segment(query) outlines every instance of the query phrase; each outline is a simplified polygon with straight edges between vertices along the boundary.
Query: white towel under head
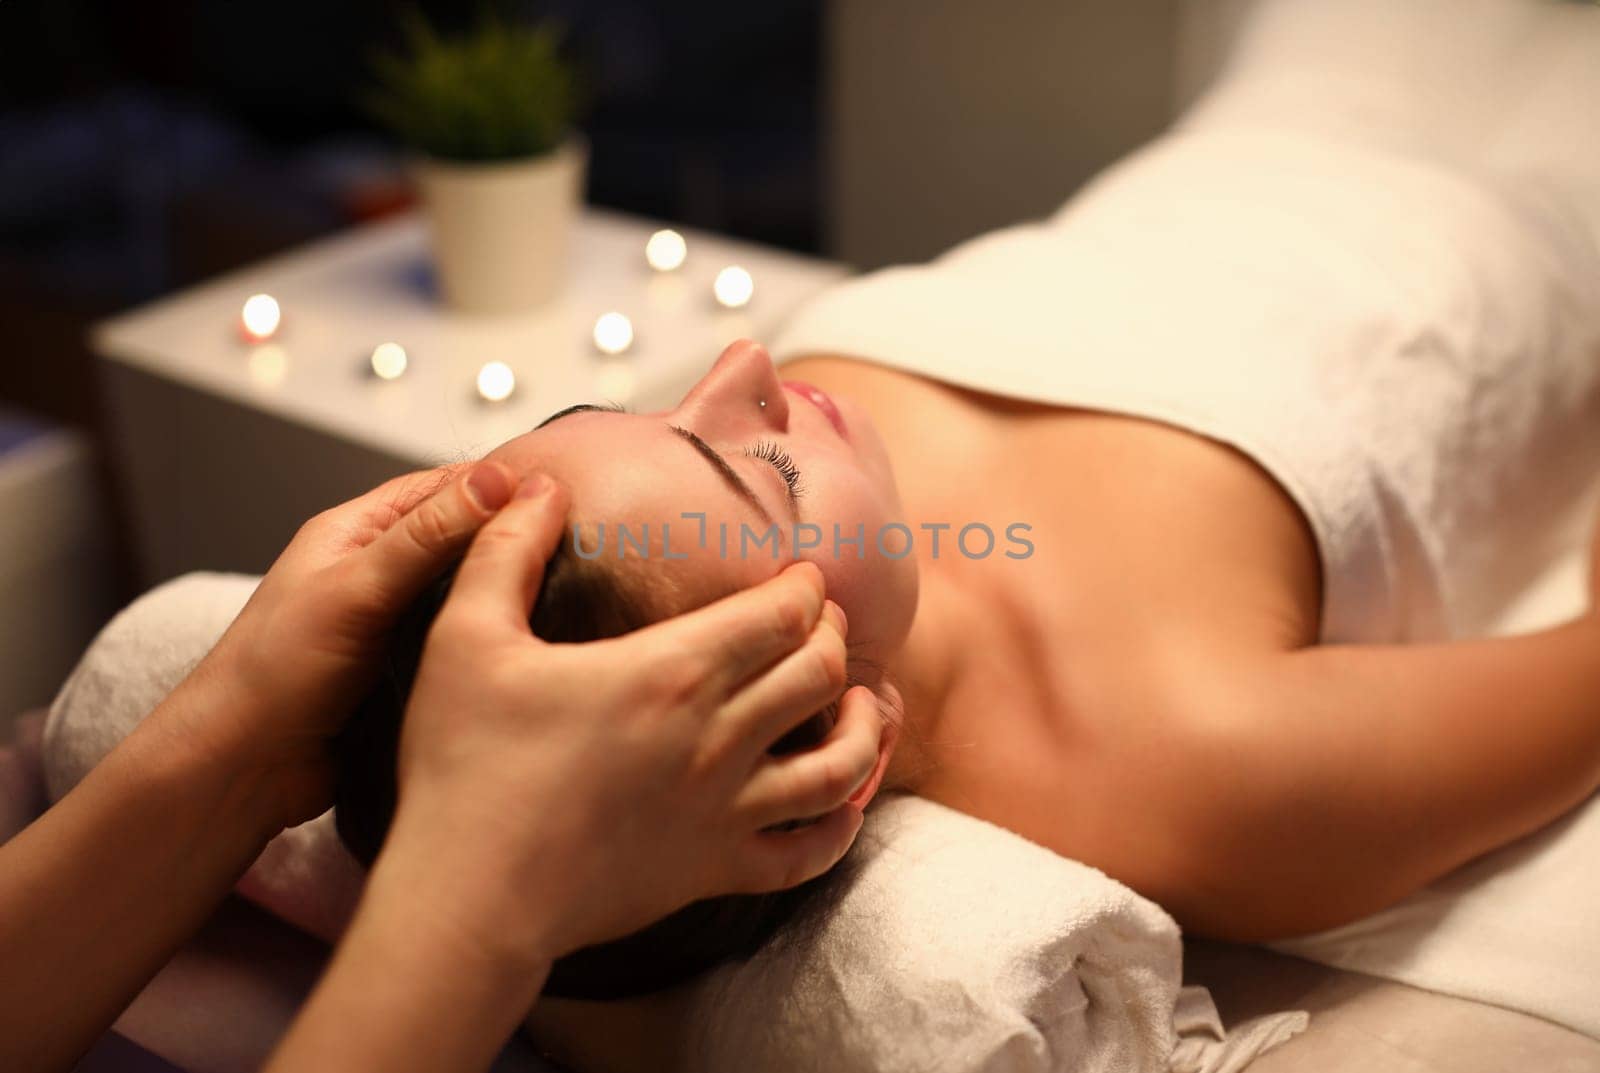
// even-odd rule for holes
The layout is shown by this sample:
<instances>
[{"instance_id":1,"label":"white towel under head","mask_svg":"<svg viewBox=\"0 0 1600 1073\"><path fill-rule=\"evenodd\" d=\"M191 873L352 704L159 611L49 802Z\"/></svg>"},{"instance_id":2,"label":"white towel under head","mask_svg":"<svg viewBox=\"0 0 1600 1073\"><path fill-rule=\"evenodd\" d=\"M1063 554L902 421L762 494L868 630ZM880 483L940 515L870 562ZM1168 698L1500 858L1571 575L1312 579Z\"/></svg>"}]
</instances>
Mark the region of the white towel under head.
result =
<instances>
[{"instance_id":1,"label":"white towel under head","mask_svg":"<svg viewBox=\"0 0 1600 1073\"><path fill-rule=\"evenodd\" d=\"M911 795L893 793L869 812L862 866L814 920L769 945L747 962L720 968L702 987L701 1003L716 1013L692 1045L691 1069L721 1072L798 1069L794 1039L827 1039L825 1058L803 1068L871 1073L919 1073L923 1071L1130 1073L1137 1070L1217 1071L1236 1067L1305 1028L1306 1013L1278 1014L1243 1023L1224 1034L1205 988L1180 988L1181 947L1177 928L1164 911L1093 868L1054 854L1004 829Z\"/></svg>"}]
</instances>

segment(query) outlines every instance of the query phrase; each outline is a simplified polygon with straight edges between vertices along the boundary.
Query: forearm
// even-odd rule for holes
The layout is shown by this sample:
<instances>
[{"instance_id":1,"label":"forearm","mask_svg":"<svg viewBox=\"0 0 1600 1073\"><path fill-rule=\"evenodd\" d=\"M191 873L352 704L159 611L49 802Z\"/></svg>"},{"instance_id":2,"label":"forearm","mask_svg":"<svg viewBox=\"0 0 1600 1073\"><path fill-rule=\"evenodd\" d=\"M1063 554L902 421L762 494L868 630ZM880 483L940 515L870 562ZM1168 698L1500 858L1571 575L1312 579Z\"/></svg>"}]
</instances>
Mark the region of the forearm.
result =
<instances>
[{"instance_id":1,"label":"forearm","mask_svg":"<svg viewBox=\"0 0 1600 1073\"><path fill-rule=\"evenodd\" d=\"M167 715L175 705L200 702L195 692L180 693L150 717L58 804L0 849L0 1020L0 1068L22 1070L67 1069L100 1036L185 939L200 926L275 831L262 818L271 813L266 786L195 746Z\"/></svg>"},{"instance_id":2,"label":"forearm","mask_svg":"<svg viewBox=\"0 0 1600 1073\"><path fill-rule=\"evenodd\" d=\"M430 1073L487 1069L510 1035L532 1007L548 973L550 960L532 952L514 956L470 940L452 922L464 911L447 858L401 837L392 838L375 865L356 915L319 984L266 1067L268 1073L328 1070L342 1073L426 1071Z\"/></svg>"},{"instance_id":3,"label":"forearm","mask_svg":"<svg viewBox=\"0 0 1600 1073\"><path fill-rule=\"evenodd\" d=\"M1279 656L1246 671L1237 708L1223 723L1216 751L1207 837L1240 884L1278 893L1259 911L1263 929L1301 931L1356 917L1392 902L1471 859L1538 828L1580 803L1600 786L1600 622L1590 617L1521 637L1396 646L1325 645Z\"/></svg>"}]
</instances>

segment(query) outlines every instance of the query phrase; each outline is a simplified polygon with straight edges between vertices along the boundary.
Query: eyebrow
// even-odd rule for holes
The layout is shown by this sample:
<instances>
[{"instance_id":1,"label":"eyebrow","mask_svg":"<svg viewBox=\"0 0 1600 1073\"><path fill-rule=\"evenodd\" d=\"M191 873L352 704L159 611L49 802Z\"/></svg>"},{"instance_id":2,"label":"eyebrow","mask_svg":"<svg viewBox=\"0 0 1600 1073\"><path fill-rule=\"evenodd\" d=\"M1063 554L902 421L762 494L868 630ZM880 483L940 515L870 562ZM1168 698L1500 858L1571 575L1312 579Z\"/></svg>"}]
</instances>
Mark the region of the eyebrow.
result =
<instances>
[{"instance_id":1,"label":"eyebrow","mask_svg":"<svg viewBox=\"0 0 1600 1073\"><path fill-rule=\"evenodd\" d=\"M603 412L624 413L628 412L622 404L613 402L604 404L582 403L566 407L552 414L534 426L534 430L541 429L559 420L578 413L587 412Z\"/></svg>"},{"instance_id":2,"label":"eyebrow","mask_svg":"<svg viewBox=\"0 0 1600 1073\"><path fill-rule=\"evenodd\" d=\"M693 446L698 453L708 462L728 486L755 511L768 526L776 526L775 521L752 490L721 454L691 430L670 424L667 428Z\"/></svg>"},{"instance_id":3,"label":"eyebrow","mask_svg":"<svg viewBox=\"0 0 1600 1073\"><path fill-rule=\"evenodd\" d=\"M778 528L780 546L782 543L782 527L778 526L759 498L722 455L690 429L668 424L668 429L691 445L711 465L718 475L767 525ZM563 418L580 413L597 411L624 413L628 412L622 405L614 403L603 405L584 403L562 409L540 422L534 429L543 428Z\"/></svg>"}]
</instances>

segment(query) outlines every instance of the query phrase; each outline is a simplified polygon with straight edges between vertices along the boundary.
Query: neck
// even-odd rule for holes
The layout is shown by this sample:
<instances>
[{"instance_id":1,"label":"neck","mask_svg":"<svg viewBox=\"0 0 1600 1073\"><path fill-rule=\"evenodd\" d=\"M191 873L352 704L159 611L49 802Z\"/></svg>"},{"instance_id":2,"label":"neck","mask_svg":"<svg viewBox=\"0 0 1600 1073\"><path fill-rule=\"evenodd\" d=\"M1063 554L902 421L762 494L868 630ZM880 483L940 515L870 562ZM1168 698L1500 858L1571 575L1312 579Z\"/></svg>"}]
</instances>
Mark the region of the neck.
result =
<instances>
[{"instance_id":1,"label":"neck","mask_svg":"<svg viewBox=\"0 0 1600 1073\"><path fill-rule=\"evenodd\" d=\"M936 737L947 702L964 673L969 646L963 643L957 625L971 620L958 612L965 596L943 571L924 571L916 615L905 644L889 663L888 675L900 691L904 706L904 719L895 750L886 770L881 789L917 792L934 760L929 747Z\"/></svg>"}]
</instances>

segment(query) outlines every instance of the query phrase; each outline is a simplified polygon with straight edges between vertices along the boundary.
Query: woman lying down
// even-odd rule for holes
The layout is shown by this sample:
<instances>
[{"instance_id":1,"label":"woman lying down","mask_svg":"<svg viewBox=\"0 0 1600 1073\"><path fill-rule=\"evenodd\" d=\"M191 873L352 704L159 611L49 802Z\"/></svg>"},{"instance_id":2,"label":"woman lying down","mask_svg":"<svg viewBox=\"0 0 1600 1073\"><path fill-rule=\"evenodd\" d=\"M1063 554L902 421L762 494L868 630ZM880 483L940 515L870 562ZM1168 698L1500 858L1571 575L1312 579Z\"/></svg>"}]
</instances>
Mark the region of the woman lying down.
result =
<instances>
[{"instance_id":1,"label":"woman lying down","mask_svg":"<svg viewBox=\"0 0 1600 1073\"><path fill-rule=\"evenodd\" d=\"M540 637L571 641L616 635L769 578L794 556L815 562L848 618L849 664L824 673L871 687L892 730L857 801L900 788L1004 826L1124 882L1169 910L1190 934L1250 942L1311 932L1363 916L1573 808L1600 785L1600 620L1595 611L1537 632L1495 639L1476 636L1560 536L1590 524L1600 465L1600 298L1592 249L1546 242L1506 195L1422 159L1255 130L1174 134L1115 168L1046 222L992 233L922 268L897 268L845 283L802 310L773 348L735 341L673 409L635 414L607 405L573 406L491 453L518 470L550 473L571 491L570 528L532 617ZM826 902L828 876L789 893L697 903L639 934L558 961L546 994L600 998L654 991L759 945L809 900ZM368 700L348 736L338 822L358 856L375 852L392 806L393 734L436 595L418 605L394 653L392 683Z\"/></svg>"}]
</instances>

